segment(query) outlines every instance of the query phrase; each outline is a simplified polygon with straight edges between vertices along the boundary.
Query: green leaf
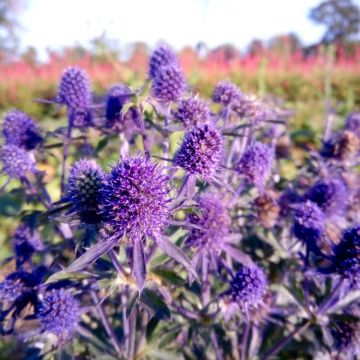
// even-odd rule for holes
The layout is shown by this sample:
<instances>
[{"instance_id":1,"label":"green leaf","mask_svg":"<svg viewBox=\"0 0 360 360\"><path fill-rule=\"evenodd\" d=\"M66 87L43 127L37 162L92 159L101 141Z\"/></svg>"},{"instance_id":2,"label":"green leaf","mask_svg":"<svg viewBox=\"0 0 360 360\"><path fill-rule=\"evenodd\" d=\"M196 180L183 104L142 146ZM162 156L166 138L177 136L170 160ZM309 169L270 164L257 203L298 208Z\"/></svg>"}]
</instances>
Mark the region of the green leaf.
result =
<instances>
[{"instance_id":1,"label":"green leaf","mask_svg":"<svg viewBox=\"0 0 360 360\"><path fill-rule=\"evenodd\" d=\"M171 314L170 310L163 300L153 291L149 289L144 289L141 294L140 299L140 301L155 313L155 317L159 319L166 320L171 318Z\"/></svg>"},{"instance_id":2,"label":"green leaf","mask_svg":"<svg viewBox=\"0 0 360 360\"><path fill-rule=\"evenodd\" d=\"M168 282L169 283L176 286L182 286L187 282L175 272L174 271L163 268L156 268L150 271L152 272L152 273L162 278Z\"/></svg>"}]
</instances>

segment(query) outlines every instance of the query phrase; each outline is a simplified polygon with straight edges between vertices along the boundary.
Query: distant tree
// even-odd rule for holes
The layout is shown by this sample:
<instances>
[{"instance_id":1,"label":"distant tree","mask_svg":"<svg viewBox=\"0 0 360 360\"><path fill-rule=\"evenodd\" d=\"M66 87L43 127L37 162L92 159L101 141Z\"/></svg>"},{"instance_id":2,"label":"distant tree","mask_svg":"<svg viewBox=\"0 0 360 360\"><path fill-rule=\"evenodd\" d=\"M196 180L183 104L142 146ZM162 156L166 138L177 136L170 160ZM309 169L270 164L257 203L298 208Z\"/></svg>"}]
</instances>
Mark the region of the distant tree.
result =
<instances>
[{"instance_id":1,"label":"distant tree","mask_svg":"<svg viewBox=\"0 0 360 360\"><path fill-rule=\"evenodd\" d=\"M272 52L277 53L281 55L286 55L291 54L302 48L302 44L300 38L294 33L288 33L290 34L279 35L275 36L269 40L268 47L268 49Z\"/></svg>"},{"instance_id":2,"label":"distant tree","mask_svg":"<svg viewBox=\"0 0 360 360\"><path fill-rule=\"evenodd\" d=\"M0 0L0 51L3 57L5 53L13 52L18 44L18 39L16 35L16 31L18 28L18 24L16 20L16 16L20 7L21 0Z\"/></svg>"},{"instance_id":3,"label":"distant tree","mask_svg":"<svg viewBox=\"0 0 360 360\"><path fill-rule=\"evenodd\" d=\"M259 39L255 39L251 41L247 48L247 53L251 55L258 55L265 51L265 45L263 41Z\"/></svg>"},{"instance_id":4,"label":"distant tree","mask_svg":"<svg viewBox=\"0 0 360 360\"><path fill-rule=\"evenodd\" d=\"M360 25L360 8L351 0L325 0L310 11L310 18L315 22L326 26L326 31L322 40L323 43L328 43L348 40L350 37L359 33Z\"/></svg>"}]
</instances>

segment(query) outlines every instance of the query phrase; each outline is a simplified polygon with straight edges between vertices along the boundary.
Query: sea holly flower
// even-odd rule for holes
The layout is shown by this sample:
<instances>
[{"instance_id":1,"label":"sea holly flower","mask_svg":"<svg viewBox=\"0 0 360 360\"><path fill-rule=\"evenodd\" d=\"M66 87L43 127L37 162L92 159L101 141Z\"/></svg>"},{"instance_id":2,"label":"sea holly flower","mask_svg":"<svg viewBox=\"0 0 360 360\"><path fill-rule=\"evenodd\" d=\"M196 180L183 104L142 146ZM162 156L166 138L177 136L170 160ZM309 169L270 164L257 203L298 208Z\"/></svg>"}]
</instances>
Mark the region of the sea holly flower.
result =
<instances>
[{"instance_id":1,"label":"sea holly flower","mask_svg":"<svg viewBox=\"0 0 360 360\"><path fill-rule=\"evenodd\" d=\"M198 96L191 96L181 100L176 111L174 113L174 118L182 123L186 130L203 124L208 122L210 118L210 110L207 102L202 99Z\"/></svg>"},{"instance_id":2,"label":"sea holly flower","mask_svg":"<svg viewBox=\"0 0 360 360\"><path fill-rule=\"evenodd\" d=\"M345 123L345 129L351 131L357 135L359 138L360 136L360 113L358 112L351 112L347 117Z\"/></svg>"},{"instance_id":3,"label":"sea holly flower","mask_svg":"<svg viewBox=\"0 0 360 360\"><path fill-rule=\"evenodd\" d=\"M15 145L5 145L1 148L0 155L0 160L2 161L3 165L2 171L7 174L10 178L19 179L25 178L27 173L36 173L36 164L34 159L30 155L30 154L23 149Z\"/></svg>"},{"instance_id":4,"label":"sea holly flower","mask_svg":"<svg viewBox=\"0 0 360 360\"><path fill-rule=\"evenodd\" d=\"M355 226L344 231L341 240L338 244L334 246L333 251L334 254L332 258L332 269L344 278L348 280L352 286L360 288L360 226Z\"/></svg>"},{"instance_id":5,"label":"sea holly flower","mask_svg":"<svg viewBox=\"0 0 360 360\"><path fill-rule=\"evenodd\" d=\"M3 124L3 135L6 145L15 145L22 148L26 150L32 150L43 141L42 137L38 128L30 116L21 111L17 110L10 110L5 116Z\"/></svg>"},{"instance_id":6,"label":"sea holly flower","mask_svg":"<svg viewBox=\"0 0 360 360\"><path fill-rule=\"evenodd\" d=\"M106 117L105 126L107 128L111 128L118 131L124 132L128 136L132 136L138 129L138 113L135 107L131 107L125 114L121 113L124 107L131 99L132 93L131 89L127 86L123 84L116 84L110 88L106 96L105 113L105 119Z\"/></svg>"},{"instance_id":7,"label":"sea holly flower","mask_svg":"<svg viewBox=\"0 0 360 360\"><path fill-rule=\"evenodd\" d=\"M235 165L235 170L247 180L252 184L256 186L262 192L267 181L270 176L274 158L274 154L273 149L269 146L260 142L255 142L246 149L244 154L240 157L238 161Z\"/></svg>"},{"instance_id":8,"label":"sea holly flower","mask_svg":"<svg viewBox=\"0 0 360 360\"><path fill-rule=\"evenodd\" d=\"M344 211L347 204L348 191L345 185L342 180L335 178L328 178L320 181L313 186L309 191L307 195L308 199L319 206L327 216L335 215L340 214Z\"/></svg>"},{"instance_id":9,"label":"sea holly flower","mask_svg":"<svg viewBox=\"0 0 360 360\"><path fill-rule=\"evenodd\" d=\"M92 125L92 116L90 111L91 105L90 81L86 73L82 69L75 67L68 67L63 73L60 82L56 99L56 102L60 104L66 105L69 111L69 119L72 126L79 128L85 128Z\"/></svg>"},{"instance_id":10,"label":"sea holly flower","mask_svg":"<svg viewBox=\"0 0 360 360\"><path fill-rule=\"evenodd\" d=\"M234 103L235 99L236 100L243 95L242 94L239 88L234 84L230 82L226 81L220 81L222 82L218 83L214 89L213 93L212 98L215 103L218 103L224 106L229 106L229 105Z\"/></svg>"},{"instance_id":11,"label":"sea holly flower","mask_svg":"<svg viewBox=\"0 0 360 360\"><path fill-rule=\"evenodd\" d=\"M45 293L41 298L40 303L36 311L36 316L40 321L41 332L46 335L50 334L55 335L60 344L65 342L71 339L80 321L81 315L81 311L79 303L69 290L62 289L53 289Z\"/></svg>"},{"instance_id":12,"label":"sea holly flower","mask_svg":"<svg viewBox=\"0 0 360 360\"><path fill-rule=\"evenodd\" d=\"M170 200L169 195L170 189L168 184L169 176L165 174L163 168L146 156L139 155L134 158L126 158L119 162L112 170L102 190L102 203L101 208L105 225L112 236L95 245L69 267L69 271L75 271L83 268L107 251L111 249L124 238L131 257L132 270L140 290L143 288L146 278L145 248L146 240L151 239L166 253L194 273L192 263L177 247L167 240L163 233L168 223L171 211L169 205Z\"/></svg>"},{"instance_id":13,"label":"sea holly flower","mask_svg":"<svg viewBox=\"0 0 360 360\"><path fill-rule=\"evenodd\" d=\"M255 264L248 266L242 266L229 283L229 289L224 293L226 306L225 319L228 320L234 312L239 311L244 315L246 320L251 320L253 315L260 311L262 311L264 307L268 305L269 293L267 277L262 269Z\"/></svg>"},{"instance_id":14,"label":"sea holly flower","mask_svg":"<svg viewBox=\"0 0 360 360\"><path fill-rule=\"evenodd\" d=\"M212 125L208 124L204 124L193 128L187 131L178 150L175 153L173 161L174 165L183 168L188 174L184 182L184 186L189 184L190 190L189 188L190 197L194 189L196 176L208 182L217 182L216 173L219 169L224 155L224 142L220 131Z\"/></svg>"},{"instance_id":15,"label":"sea holly flower","mask_svg":"<svg viewBox=\"0 0 360 360\"><path fill-rule=\"evenodd\" d=\"M185 90L186 84L184 76L182 71L178 65L174 64L171 64L166 66L160 67L156 73L156 76L152 80L152 93L155 98L160 102L164 103L175 102L180 100Z\"/></svg>"},{"instance_id":16,"label":"sea holly flower","mask_svg":"<svg viewBox=\"0 0 360 360\"><path fill-rule=\"evenodd\" d=\"M294 217L293 232L296 238L302 241L306 245L308 250L319 254L320 252L318 245L318 242L321 238L325 230L325 216L323 212L318 205L308 200L296 206Z\"/></svg>"},{"instance_id":17,"label":"sea holly flower","mask_svg":"<svg viewBox=\"0 0 360 360\"><path fill-rule=\"evenodd\" d=\"M173 64L178 65L178 61L176 55L173 51L173 50L168 47L164 46L159 46L161 47L156 48L152 54L150 58L149 65L149 78L153 80L153 79L157 77L158 74L160 69L165 66L171 65Z\"/></svg>"},{"instance_id":18,"label":"sea holly flower","mask_svg":"<svg viewBox=\"0 0 360 360\"><path fill-rule=\"evenodd\" d=\"M81 220L86 223L96 223L100 221L99 209L101 192L105 182L105 175L101 168L97 165L95 161L83 159L76 162L70 167L67 189L67 194L63 201L67 201L71 203L70 213L74 213L79 215Z\"/></svg>"},{"instance_id":19,"label":"sea holly flower","mask_svg":"<svg viewBox=\"0 0 360 360\"><path fill-rule=\"evenodd\" d=\"M222 252L225 252L241 263L252 263L249 257L236 248L232 246L234 239L238 240L240 236L232 233L231 226L231 217L224 201L223 195L210 192L195 196L196 212L188 215L188 219L189 224L194 225L189 234L186 240L186 245L194 249L194 255L193 259L194 265L199 270L204 267L203 263L210 263L213 269L217 268L220 263L220 256Z\"/></svg>"},{"instance_id":20,"label":"sea holly flower","mask_svg":"<svg viewBox=\"0 0 360 360\"><path fill-rule=\"evenodd\" d=\"M20 262L28 260L35 253L39 251L43 251L45 248L43 241L42 241L39 233L34 229L28 223L24 222L25 223L20 223L15 232L12 238L12 243L16 256L20 261Z\"/></svg>"}]
</instances>

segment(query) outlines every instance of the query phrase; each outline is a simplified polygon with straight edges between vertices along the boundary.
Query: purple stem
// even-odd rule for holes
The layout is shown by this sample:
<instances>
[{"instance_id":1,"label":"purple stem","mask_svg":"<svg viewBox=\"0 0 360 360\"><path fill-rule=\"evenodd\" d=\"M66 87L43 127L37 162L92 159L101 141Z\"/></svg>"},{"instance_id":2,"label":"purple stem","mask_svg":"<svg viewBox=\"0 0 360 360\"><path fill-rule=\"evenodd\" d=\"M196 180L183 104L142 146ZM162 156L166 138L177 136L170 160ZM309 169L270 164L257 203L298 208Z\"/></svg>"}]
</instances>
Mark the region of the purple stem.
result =
<instances>
[{"instance_id":1,"label":"purple stem","mask_svg":"<svg viewBox=\"0 0 360 360\"><path fill-rule=\"evenodd\" d=\"M66 136L64 140L63 153L62 169L61 178L61 195L65 194L64 193L65 187L66 165L69 151L69 147L71 143L72 125L72 123L70 119L70 114L69 116L69 122L68 124Z\"/></svg>"},{"instance_id":2,"label":"purple stem","mask_svg":"<svg viewBox=\"0 0 360 360\"><path fill-rule=\"evenodd\" d=\"M216 356L216 360L223 360L223 355L220 347L217 340L216 334L214 330L215 329L212 329L210 334L212 343L215 351Z\"/></svg>"},{"instance_id":3,"label":"purple stem","mask_svg":"<svg viewBox=\"0 0 360 360\"><path fill-rule=\"evenodd\" d=\"M112 249L108 251L108 254L115 268L119 275L123 277L127 277L128 275L126 271L123 267L119 261L115 252L114 249Z\"/></svg>"},{"instance_id":4,"label":"purple stem","mask_svg":"<svg viewBox=\"0 0 360 360\"><path fill-rule=\"evenodd\" d=\"M242 340L241 355L241 360L246 360L247 358L247 349L249 338L250 333L251 329L251 325L250 322L246 322L244 327L244 331Z\"/></svg>"},{"instance_id":5,"label":"purple stem","mask_svg":"<svg viewBox=\"0 0 360 360\"><path fill-rule=\"evenodd\" d=\"M135 350L136 330L137 310L135 306L129 318L129 345L127 357L128 360L133 360L135 357Z\"/></svg>"},{"instance_id":6,"label":"purple stem","mask_svg":"<svg viewBox=\"0 0 360 360\"><path fill-rule=\"evenodd\" d=\"M94 303L102 323L108 336L109 336L112 343L116 351L120 358L122 355L121 346L111 326L110 325L102 307L98 297L95 291L91 291L91 295Z\"/></svg>"}]
</instances>

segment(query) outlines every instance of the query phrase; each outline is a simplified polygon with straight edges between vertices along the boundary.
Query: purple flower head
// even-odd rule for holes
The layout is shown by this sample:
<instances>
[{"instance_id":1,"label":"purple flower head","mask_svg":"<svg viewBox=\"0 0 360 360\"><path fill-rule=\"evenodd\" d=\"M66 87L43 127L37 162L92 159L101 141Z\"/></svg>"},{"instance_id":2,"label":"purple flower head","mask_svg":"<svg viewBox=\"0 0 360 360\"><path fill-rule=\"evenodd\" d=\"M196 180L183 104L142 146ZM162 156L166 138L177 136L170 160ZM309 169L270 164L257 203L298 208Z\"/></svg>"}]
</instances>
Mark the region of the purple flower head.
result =
<instances>
[{"instance_id":1,"label":"purple flower head","mask_svg":"<svg viewBox=\"0 0 360 360\"><path fill-rule=\"evenodd\" d=\"M14 272L7 276L4 281L0 283L0 302L13 302L23 294L27 287L24 281L24 277L28 274L24 272Z\"/></svg>"},{"instance_id":2,"label":"purple flower head","mask_svg":"<svg viewBox=\"0 0 360 360\"><path fill-rule=\"evenodd\" d=\"M93 119L91 111L89 109L81 108L70 108L70 120L73 127L81 129L85 129L92 126L93 124Z\"/></svg>"},{"instance_id":3,"label":"purple flower head","mask_svg":"<svg viewBox=\"0 0 360 360\"><path fill-rule=\"evenodd\" d=\"M29 172L36 172L36 163L25 150L14 145L5 145L1 148L0 157L3 164L3 170L9 177L14 178L22 178Z\"/></svg>"},{"instance_id":4,"label":"purple flower head","mask_svg":"<svg viewBox=\"0 0 360 360\"><path fill-rule=\"evenodd\" d=\"M36 316L40 321L41 327L41 331L46 334L50 333L56 336L60 342L64 342L70 339L74 333L78 324L79 324L81 315L80 306L78 302L74 297L69 290L62 289L53 289L45 293L39 307L36 312Z\"/></svg>"},{"instance_id":5,"label":"purple flower head","mask_svg":"<svg viewBox=\"0 0 360 360\"><path fill-rule=\"evenodd\" d=\"M350 281L351 285L360 288L360 225L352 228L348 229L343 233L341 241L334 247L333 251L334 255L332 259L333 266L338 273L342 276Z\"/></svg>"},{"instance_id":6,"label":"purple flower head","mask_svg":"<svg viewBox=\"0 0 360 360\"><path fill-rule=\"evenodd\" d=\"M353 321L337 321L331 328L331 333L333 340L333 344L335 352L351 355L355 357L356 355L360 355L360 322L355 320Z\"/></svg>"},{"instance_id":7,"label":"purple flower head","mask_svg":"<svg viewBox=\"0 0 360 360\"><path fill-rule=\"evenodd\" d=\"M260 142L255 142L249 147L241 157L236 165L236 170L242 175L251 183L257 187L261 190L264 188L266 182L270 175L272 166L273 165L274 155L272 148L267 145Z\"/></svg>"},{"instance_id":8,"label":"purple flower head","mask_svg":"<svg viewBox=\"0 0 360 360\"><path fill-rule=\"evenodd\" d=\"M223 140L220 131L211 125L205 124L187 131L181 145L174 157L174 164L183 168L191 174L199 175L206 180L211 178L219 167L222 160L224 148Z\"/></svg>"},{"instance_id":9,"label":"purple flower head","mask_svg":"<svg viewBox=\"0 0 360 360\"><path fill-rule=\"evenodd\" d=\"M227 106L231 104L236 100L243 97L242 93L241 93L239 88L234 84L230 82L226 81L221 81L223 82L218 83L215 88L213 92L212 98L215 103L219 103L224 106Z\"/></svg>"},{"instance_id":10,"label":"purple flower head","mask_svg":"<svg viewBox=\"0 0 360 360\"><path fill-rule=\"evenodd\" d=\"M181 121L186 129L203 124L208 122L210 117L210 110L207 102L197 96L192 96L182 100L179 105L178 108L174 114L175 119Z\"/></svg>"},{"instance_id":11,"label":"purple flower head","mask_svg":"<svg viewBox=\"0 0 360 360\"><path fill-rule=\"evenodd\" d=\"M73 164L70 169L67 190L67 198L72 204L72 211L79 214L84 222L92 222L96 220L99 209L101 191L104 185L105 179L105 175L101 168L92 160L80 160Z\"/></svg>"},{"instance_id":12,"label":"purple flower head","mask_svg":"<svg viewBox=\"0 0 360 360\"><path fill-rule=\"evenodd\" d=\"M353 132L359 137L360 137L360 113L358 112L351 112L346 119L345 125L345 129L349 130Z\"/></svg>"},{"instance_id":13,"label":"purple flower head","mask_svg":"<svg viewBox=\"0 0 360 360\"><path fill-rule=\"evenodd\" d=\"M347 189L345 185L342 180L334 178L334 179L329 178L321 181L314 185L310 190L307 196L308 199L319 206L327 216L338 214L344 211L347 201L348 194Z\"/></svg>"},{"instance_id":14,"label":"purple flower head","mask_svg":"<svg viewBox=\"0 0 360 360\"><path fill-rule=\"evenodd\" d=\"M154 79L157 75L159 71L160 68L173 64L177 65L178 61L176 55L173 51L173 50L165 46L161 46L157 48L156 48L152 54L150 58L149 65L149 77L150 79Z\"/></svg>"},{"instance_id":15,"label":"purple flower head","mask_svg":"<svg viewBox=\"0 0 360 360\"><path fill-rule=\"evenodd\" d=\"M6 115L3 124L3 134L6 144L16 145L27 150L31 150L35 148L38 144L42 142L42 138L38 128L32 119L26 114L18 110L10 110Z\"/></svg>"},{"instance_id":16,"label":"purple flower head","mask_svg":"<svg viewBox=\"0 0 360 360\"><path fill-rule=\"evenodd\" d=\"M75 109L88 109L91 103L90 81L86 73L82 69L75 67L68 67L63 73L61 78L57 96L57 101L61 104L63 104L70 108Z\"/></svg>"},{"instance_id":17,"label":"purple flower head","mask_svg":"<svg viewBox=\"0 0 360 360\"><path fill-rule=\"evenodd\" d=\"M325 230L325 216L322 210L318 206L318 205L308 200L303 203L298 205L294 215L294 221L293 230L295 237L301 240L312 248L316 246L316 242L320 239L322 235Z\"/></svg>"},{"instance_id":18,"label":"purple flower head","mask_svg":"<svg viewBox=\"0 0 360 360\"><path fill-rule=\"evenodd\" d=\"M170 64L170 65L159 68L156 75L153 79L152 86L152 92L155 98L156 98L160 101L165 103L173 101L175 102L179 100L182 96L186 86L186 84L183 73L178 65Z\"/></svg>"},{"instance_id":19,"label":"purple flower head","mask_svg":"<svg viewBox=\"0 0 360 360\"><path fill-rule=\"evenodd\" d=\"M196 201L199 214L191 214L188 219L190 223L200 226L203 229L192 228L186 243L193 247L198 251L206 250L216 255L221 251L222 245L226 238L230 234L231 228L231 219L228 212L219 196L213 193L206 193L197 197Z\"/></svg>"},{"instance_id":20,"label":"purple flower head","mask_svg":"<svg viewBox=\"0 0 360 360\"><path fill-rule=\"evenodd\" d=\"M109 177L102 191L103 197L102 209L105 220L113 231L121 236L126 235L131 242L135 239L141 239L145 236L152 236L161 232L166 224L169 213L168 202L169 187L167 186L168 176L163 174L163 168L146 157L138 155L136 158L127 158L120 162L113 168Z\"/></svg>"},{"instance_id":21,"label":"purple flower head","mask_svg":"<svg viewBox=\"0 0 360 360\"><path fill-rule=\"evenodd\" d=\"M242 312L247 317L249 317L250 313L260 308L264 304L264 299L268 292L268 281L264 272L261 268L254 264L255 265L241 267L240 269L230 282L230 288L227 293L229 296L232 302L237 304Z\"/></svg>"},{"instance_id":22,"label":"purple flower head","mask_svg":"<svg viewBox=\"0 0 360 360\"><path fill-rule=\"evenodd\" d=\"M31 257L34 252L40 251L44 250L44 245L40 237L40 234L35 230L27 223L21 223L17 228L13 236L12 241L13 246L17 257L18 258L26 260Z\"/></svg>"}]
</instances>

